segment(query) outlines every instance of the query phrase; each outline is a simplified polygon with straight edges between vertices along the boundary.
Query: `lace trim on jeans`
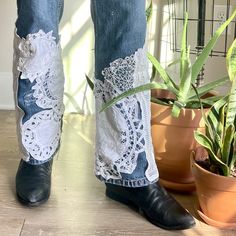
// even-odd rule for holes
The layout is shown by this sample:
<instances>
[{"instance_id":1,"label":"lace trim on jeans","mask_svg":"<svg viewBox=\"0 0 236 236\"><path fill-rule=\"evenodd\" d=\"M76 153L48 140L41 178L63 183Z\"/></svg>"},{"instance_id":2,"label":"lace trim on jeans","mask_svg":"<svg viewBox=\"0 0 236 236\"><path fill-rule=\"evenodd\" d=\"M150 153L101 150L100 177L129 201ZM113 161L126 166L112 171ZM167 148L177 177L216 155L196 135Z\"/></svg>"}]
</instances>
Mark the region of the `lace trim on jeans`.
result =
<instances>
[{"instance_id":1,"label":"lace trim on jeans","mask_svg":"<svg viewBox=\"0 0 236 236\"><path fill-rule=\"evenodd\" d=\"M139 49L134 54L123 59L118 59L111 63L109 67L104 69L102 73L104 77L104 81L96 80L95 86L96 108L96 112L97 116L96 121L97 125L96 142L96 157L95 174L107 180L112 179L122 179L121 173L132 174L136 167L138 155L145 151L148 163L148 167L145 173L148 180L152 182L158 178L158 174L154 158L151 136L150 121L150 91L142 92L125 98L104 112L98 113L104 103L110 100L123 92L148 82L149 81L148 64L145 50Z\"/></svg>"},{"instance_id":2,"label":"lace trim on jeans","mask_svg":"<svg viewBox=\"0 0 236 236\"><path fill-rule=\"evenodd\" d=\"M61 127L60 125L61 121L61 116L58 116L58 114L52 110L44 110L34 115L27 121L22 125L22 140L23 144L27 150L33 158L39 161L45 161L51 157L55 152L58 146L60 141Z\"/></svg>"},{"instance_id":3,"label":"lace trim on jeans","mask_svg":"<svg viewBox=\"0 0 236 236\"><path fill-rule=\"evenodd\" d=\"M15 40L15 81L18 87L18 79L26 79L33 83L32 89L36 105L44 110L37 113L24 123L22 121L22 114L18 122L21 124L17 127L20 129L21 143L28 154L38 161L45 161L51 157L55 152L59 144L61 129L61 118L64 110L63 99L64 76L61 55L61 50L59 44L56 43L56 39L52 36L52 32L46 33L41 30L37 33L27 35L26 39L20 37L16 35ZM18 110L25 109L18 106ZM21 75L17 74L16 71L21 72ZM24 158L29 161L29 156ZM16 98L16 105L17 103L17 96Z\"/></svg>"}]
</instances>

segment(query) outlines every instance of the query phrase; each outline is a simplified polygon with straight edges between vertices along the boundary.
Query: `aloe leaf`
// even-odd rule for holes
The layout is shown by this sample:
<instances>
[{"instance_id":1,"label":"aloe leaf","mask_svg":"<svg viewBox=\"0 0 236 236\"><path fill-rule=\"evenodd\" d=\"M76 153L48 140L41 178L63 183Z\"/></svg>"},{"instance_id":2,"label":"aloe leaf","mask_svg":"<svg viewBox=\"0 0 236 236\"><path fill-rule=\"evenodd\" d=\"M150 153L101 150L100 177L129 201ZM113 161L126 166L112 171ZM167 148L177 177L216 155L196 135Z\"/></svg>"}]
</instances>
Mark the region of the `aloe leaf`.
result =
<instances>
[{"instance_id":1,"label":"aloe leaf","mask_svg":"<svg viewBox=\"0 0 236 236\"><path fill-rule=\"evenodd\" d=\"M163 89L167 90L169 88L164 84L163 84L152 82L153 83L149 83L136 87L125 92L112 99L103 105L103 106L100 111L101 112L107 109L121 100L123 100L122 99L135 94L139 92L142 92L153 89Z\"/></svg>"},{"instance_id":2,"label":"aloe leaf","mask_svg":"<svg viewBox=\"0 0 236 236\"><path fill-rule=\"evenodd\" d=\"M159 73L164 82L168 87L168 88L172 90L172 91L176 96L178 93L178 87L170 77L163 67L161 65L157 60L155 57L148 53L148 58L156 69L158 73Z\"/></svg>"},{"instance_id":3,"label":"aloe leaf","mask_svg":"<svg viewBox=\"0 0 236 236\"><path fill-rule=\"evenodd\" d=\"M151 97L151 102L163 105L169 106L170 104L161 100L157 98Z\"/></svg>"},{"instance_id":4,"label":"aloe leaf","mask_svg":"<svg viewBox=\"0 0 236 236\"><path fill-rule=\"evenodd\" d=\"M92 91L94 90L94 84L89 77L85 74L86 79L89 86Z\"/></svg>"},{"instance_id":5,"label":"aloe leaf","mask_svg":"<svg viewBox=\"0 0 236 236\"><path fill-rule=\"evenodd\" d=\"M199 73L201 70L207 58L211 52L211 51L215 45L218 39L225 29L234 18L236 15L236 10L235 10L228 20L221 25L217 30L211 39L208 43L204 48L202 52L196 60L192 67L192 82L195 82Z\"/></svg>"},{"instance_id":6,"label":"aloe leaf","mask_svg":"<svg viewBox=\"0 0 236 236\"><path fill-rule=\"evenodd\" d=\"M147 22L149 22L152 16L153 8L153 2L154 1L150 0L150 3L147 9L146 10L146 14Z\"/></svg>"},{"instance_id":7,"label":"aloe leaf","mask_svg":"<svg viewBox=\"0 0 236 236\"><path fill-rule=\"evenodd\" d=\"M214 105L214 103L223 98L223 96L219 96L221 95L217 96L213 96L208 98L201 99L201 100L204 105L204 107L210 107Z\"/></svg>"},{"instance_id":8,"label":"aloe leaf","mask_svg":"<svg viewBox=\"0 0 236 236\"><path fill-rule=\"evenodd\" d=\"M187 44L186 39L187 31L188 15L186 11L185 16L185 18L183 30L182 36L181 47L181 52L180 69L180 76L181 80L183 78L183 74L186 69L185 68L187 67L186 63L188 63L187 48Z\"/></svg>"},{"instance_id":9,"label":"aloe leaf","mask_svg":"<svg viewBox=\"0 0 236 236\"><path fill-rule=\"evenodd\" d=\"M197 142L208 150L209 156L211 163L215 163L217 165L221 168L223 173L225 176L229 176L230 174L230 172L228 166L217 157L214 152L213 147L212 141L206 136L200 132L199 131L195 131L194 134L195 139Z\"/></svg>"},{"instance_id":10,"label":"aloe leaf","mask_svg":"<svg viewBox=\"0 0 236 236\"><path fill-rule=\"evenodd\" d=\"M179 59L175 60L166 66L168 67L168 68L173 66L179 63L180 63L180 61L182 60Z\"/></svg>"},{"instance_id":11,"label":"aloe leaf","mask_svg":"<svg viewBox=\"0 0 236 236\"><path fill-rule=\"evenodd\" d=\"M190 46L187 50L187 44L186 39L187 31L188 15L189 14L185 13L185 18L182 36L181 52L180 69L180 80L179 91L177 95L177 100L179 101L175 101L172 110L172 114L174 117L178 117L182 108L186 106L187 99L189 91L190 91L191 83L191 77L192 71L190 59Z\"/></svg>"},{"instance_id":12,"label":"aloe leaf","mask_svg":"<svg viewBox=\"0 0 236 236\"><path fill-rule=\"evenodd\" d=\"M224 139L223 143L222 156L222 160L225 164L229 166L230 162L229 164L230 156L231 148L234 137L235 132L235 128L232 124L228 126L226 130Z\"/></svg>"},{"instance_id":13,"label":"aloe leaf","mask_svg":"<svg viewBox=\"0 0 236 236\"><path fill-rule=\"evenodd\" d=\"M186 103L191 86L191 76L192 72L191 67L191 63L189 57L189 49L187 52L187 57L181 62L182 66L181 71L182 69L181 79L179 88L179 92L177 98L181 103Z\"/></svg>"},{"instance_id":14,"label":"aloe leaf","mask_svg":"<svg viewBox=\"0 0 236 236\"><path fill-rule=\"evenodd\" d=\"M157 72L155 67L153 65L152 67L152 72L150 82L153 82L155 79Z\"/></svg>"},{"instance_id":15,"label":"aloe leaf","mask_svg":"<svg viewBox=\"0 0 236 236\"><path fill-rule=\"evenodd\" d=\"M209 108L213 106L215 102L223 98L221 97L223 96L215 96L211 97L202 99L201 100L202 103L204 108ZM188 99L185 107L188 108L196 109L200 109L201 107L198 99L196 98L191 98L193 99ZM192 104L194 105L191 105Z\"/></svg>"},{"instance_id":16,"label":"aloe leaf","mask_svg":"<svg viewBox=\"0 0 236 236\"><path fill-rule=\"evenodd\" d=\"M227 76L225 77L224 77L215 81L213 81L209 83L197 88L198 93L200 97L206 94L210 91L211 91L217 87L224 85L228 82L229 82L229 77ZM189 99L195 98L196 96L196 94L194 90L192 89L190 93L189 94Z\"/></svg>"},{"instance_id":17,"label":"aloe leaf","mask_svg":"<svg viewBox=\"0 0 236 236\"><path fill-rule=\"evenodd\" d=\"M174 101L174 103L172 109L172 116L178 118L176 117L180 117L179 116L181 109L185 107L187 105L178 101Z\"/></svg>"}]
</instances>

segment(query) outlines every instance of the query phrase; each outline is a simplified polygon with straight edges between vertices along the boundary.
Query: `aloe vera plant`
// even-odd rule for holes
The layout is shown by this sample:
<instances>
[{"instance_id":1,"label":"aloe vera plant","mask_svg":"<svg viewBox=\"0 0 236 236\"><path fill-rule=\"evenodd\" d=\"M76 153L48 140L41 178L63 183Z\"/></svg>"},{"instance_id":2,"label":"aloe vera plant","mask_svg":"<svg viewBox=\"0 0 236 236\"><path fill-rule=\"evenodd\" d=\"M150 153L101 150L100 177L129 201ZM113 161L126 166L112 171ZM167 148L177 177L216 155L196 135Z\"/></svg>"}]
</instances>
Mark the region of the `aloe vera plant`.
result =
<instances>
[{"instance_id":1,"label":"aloe vera plant","mask_svg":"<svg viewBox=\"0 0 236 236\"><path fill-rule=\"evenodd\" d=\"M196 81L198 75L217 41L220 36L228 25L234 18L236 15L236 9L228 20L222 24L220 28L216 32L204 48L202 52L191 66L190 59L190 47L187 47L186 37L187 31L188 13L185 14L185 19L182 36L181 54L179 59L180 67L179 84L175 83L174 80L161 65L155 57L148 53L148 57L156 71L158 72L163 81L162 83L154 81L129 90L123 93L109 101L104 105L101 111L105 110L122 99L133 94L147 90L156 89L162 89L170 91L175 95L176 99L173 101L169 101L167 105L172 106L172 114L174 117L178 117L182 108L200 108L199 100L194 90L191 85ZM198 88L198 93L201 97L218 86L220 86L228 82L229 78L227 75L226 77L219 79L204 85ZM219 97L214 97L212 98L207 98L202 100L203 104L210 106L214 103L214 101L219 99ZM164 103L156 98L155 101L162 103Z\"/></svg>"},{"instance_id":2,"label":"aloe vera plant","mask_svg":"<svg viewBox=\"0 0 236 236\"><path fill-rule=\"evenodd\" d=\"M228 95L216 102L214 104L207 115L203 114L206 126L206 134L203 134L197 131L196 130L194 135L197 142L205 148L208 152L210 165L216 168L219 174L226 176L230 176L234 170L236 162L236 40L235 40L229 50L226 57L227 64L227 68L229 76L231 83L231 89Z\"/></svg>"},{"instance_id":3,"label":"aloe vera plant","mask_svg":"<svg viewBox=\"0 0 236 236\"><path fill-rule=\"evenodd\" d=\"M150 20L152 15L153 9L153 2L154 1L150 0L150 2L147 8L145 14L146 12L147 24Z\"/></svg>"}]
</instances>

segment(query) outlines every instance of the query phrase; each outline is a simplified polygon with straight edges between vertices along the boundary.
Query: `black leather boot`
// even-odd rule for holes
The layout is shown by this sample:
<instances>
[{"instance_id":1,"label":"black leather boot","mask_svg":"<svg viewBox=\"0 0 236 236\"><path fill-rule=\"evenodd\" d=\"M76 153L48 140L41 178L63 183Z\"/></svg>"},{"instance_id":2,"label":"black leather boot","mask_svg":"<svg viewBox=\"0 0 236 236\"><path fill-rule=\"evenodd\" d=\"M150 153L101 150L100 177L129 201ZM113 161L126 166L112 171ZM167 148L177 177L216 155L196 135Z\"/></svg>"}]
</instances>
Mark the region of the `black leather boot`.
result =
<instances>
[{"instance_id":1,"label":"black leather boot","mask_svg":"<svg viewBox=\"0 0 236 236\"><path fill-rule=\"evenodd\" d=\"M135 206L147 219L149 221L153 224L164 229L171 230L181 230L190 228L195 225L195 221L193 217L172 197L167 193L165 189L160 186L158 182L147 186L134 188L125 187L111 184L106 184L106 195L112 199L128 205Z\"/></svg>"},{"instance_id":2,"label":"black leather boot","mask_svg":"<svg viewBox=\"0 0 236 236\"><path fill-rule=\"evenodd\" d=\"M51 183L51 176L53 159L45 163L38 165L31 165L26 162L22 160L21 159L16 176L16 193L19 201L23 204L29 206L37 206L47 201L50 195Z\"/></svg>"}]
</instances>

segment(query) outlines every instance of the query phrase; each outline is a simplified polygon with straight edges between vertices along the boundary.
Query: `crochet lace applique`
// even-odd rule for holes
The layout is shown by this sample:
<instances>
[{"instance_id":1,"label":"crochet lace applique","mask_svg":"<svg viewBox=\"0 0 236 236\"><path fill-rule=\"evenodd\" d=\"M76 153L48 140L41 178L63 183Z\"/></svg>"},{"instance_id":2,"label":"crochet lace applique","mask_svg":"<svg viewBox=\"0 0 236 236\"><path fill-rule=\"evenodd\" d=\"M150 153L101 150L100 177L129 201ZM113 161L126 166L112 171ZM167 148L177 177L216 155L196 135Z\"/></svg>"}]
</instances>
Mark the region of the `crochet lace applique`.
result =
<instances>
[{"instance_id":1,"label":"crochet lace applique","mask_svg":"<svg viewBox=\"0 0 236 236\"><path fill-rule=\"evenodd\" d=\"M100 175L105 179L121 179L121 173L131 174L135 169L137 165L137 158L140 153L145 152L149 165L146 171L146 177L151 181L157 178L157 171L154 159L151 137L150 130L150 91L142 92L125 98L120 101L104 112L98 113L104 103L124 92L130 89L149 82L148 65L146 54L143 49L139 49L132 55L123 59L118 59L111 63L109 67L104 69L102 73L104 77L104 81L96 80L95 86L96 108L97 116L96 121L97 125L96 142L96 162L95 169L96 175Z\"/></svg>"},{"instance_id":2,"label":"crochet lace applique","mask_svg":"<svg viewBox=\"0 0 236 236\"><path fill-rule=\"evenodd\" d=\"M57 58L60 54L59 45L56 44L55 37L52 36L52 31L46 33L40 29L38 33L30 34L27 35L26 39L23 38L21 39L18 47L19 51L19 60L18 64L17 69L22 72L21 79L28 79L32 82L37 78L42 75L46 74L50 66L50 65L55 62L51 59Z\"/></svg>"},{"instance_id":3,"label":"crochet lace applique","mask_svg":"<svg viewBox=\"0 0 236 236\"><path fill-rule=\"evenodd\" d=\"M39 161L45 161L51 157L55 152L59 144L61 131L61 116L58 116L58 114L52 110L44 110L34 115L27 121L22 125L22 142L27 151L30 153L33 158Z\"/></svg>"},{"instance_id":4,"label":"crochet lace applique","mask_svg":"<svg viewBox=\"0 0 236 236\"><path fill-rule=\"evenodd\" d=\"M17 54L18 59L17 62L17 70L21 72L20 79L27 79L34 84L32 87L36 105L44 110L35 114L27 121L23 124L21 124L22 144L29 154L36 160L47 160L53 155L57 148L59 143L61 130L61 119L64 109L63 101L64 81L64 76L61 55L61 50L59 44L56 43L56 39L52 36L52 32L46 33L41 30L37 33L27 35L26 39L19 39Z\"/></svg>"}]
</instances>

